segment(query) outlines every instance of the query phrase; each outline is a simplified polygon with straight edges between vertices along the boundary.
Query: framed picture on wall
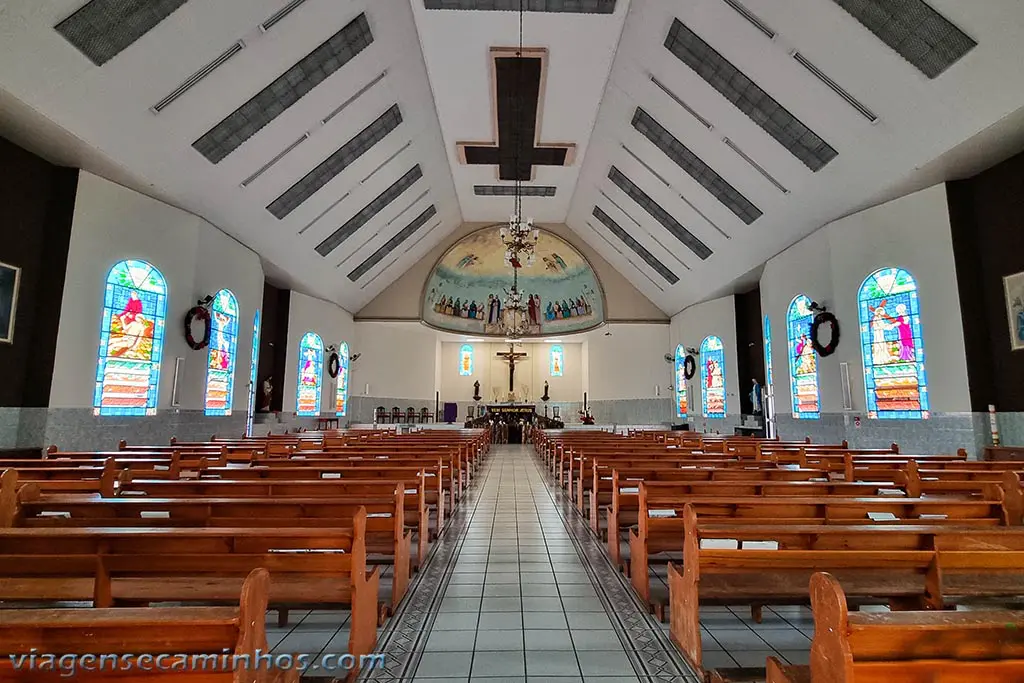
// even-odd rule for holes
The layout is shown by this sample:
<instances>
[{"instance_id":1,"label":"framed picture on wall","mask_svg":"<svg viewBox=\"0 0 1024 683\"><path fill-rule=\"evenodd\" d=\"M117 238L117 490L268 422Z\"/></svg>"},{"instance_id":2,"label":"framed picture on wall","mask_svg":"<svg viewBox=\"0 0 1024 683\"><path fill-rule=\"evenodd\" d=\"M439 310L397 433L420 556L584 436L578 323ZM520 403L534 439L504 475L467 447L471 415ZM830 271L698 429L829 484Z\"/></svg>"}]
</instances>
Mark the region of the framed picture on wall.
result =
<instances>
[{"instance_id":1,"label":"framed picture on wall","mask_svg":"<svg viewBox=\"0 0 1024 683\"><path fill-rule=\"evenodd\" d=\"M0 343L13 343L13 339L21 269L17 267L0 262Z\"/></svg>"},{"instance_id":2,"label":"framed picture on wall","mask_svg":"<svg viewBox=\"0 0 1024 683\"><path fill-rule=\"evenodd\" d=\"M1004 284L1012 351L1024 350L1024 271L1016 274L1004 277Z\"/></svg>"}]
</instances>

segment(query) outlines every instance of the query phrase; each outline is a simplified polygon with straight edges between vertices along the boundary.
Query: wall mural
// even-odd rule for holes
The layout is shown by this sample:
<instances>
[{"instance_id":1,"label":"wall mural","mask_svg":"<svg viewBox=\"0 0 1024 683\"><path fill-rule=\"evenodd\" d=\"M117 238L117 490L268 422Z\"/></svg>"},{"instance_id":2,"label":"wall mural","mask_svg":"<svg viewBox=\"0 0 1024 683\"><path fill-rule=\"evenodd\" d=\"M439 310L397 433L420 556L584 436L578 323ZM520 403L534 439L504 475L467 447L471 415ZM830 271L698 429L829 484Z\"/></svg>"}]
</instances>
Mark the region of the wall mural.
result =
<instances>
[{"instance_id":1,"label":"wall mural","mask_svg":"<svg viewBox=\"0 0 1024 683\"><path fill-rule=\"evenodd\" d=\"M505 290L511 286L513 270L505 261L505 250L499 235L500 226L496 225L472 233L453 245L438 262L428 279L424 290L422 317L427 324L440 329L466 333L503 336L509 314L504 308ZM519 287L527 304L530 326L528 336L540 336L588 330L601 324L604 319L604 297L595 273L588 262L576 249L560 238L542 230L537 244L535 264L519 269Z\"/></svg>"}]
</instances>

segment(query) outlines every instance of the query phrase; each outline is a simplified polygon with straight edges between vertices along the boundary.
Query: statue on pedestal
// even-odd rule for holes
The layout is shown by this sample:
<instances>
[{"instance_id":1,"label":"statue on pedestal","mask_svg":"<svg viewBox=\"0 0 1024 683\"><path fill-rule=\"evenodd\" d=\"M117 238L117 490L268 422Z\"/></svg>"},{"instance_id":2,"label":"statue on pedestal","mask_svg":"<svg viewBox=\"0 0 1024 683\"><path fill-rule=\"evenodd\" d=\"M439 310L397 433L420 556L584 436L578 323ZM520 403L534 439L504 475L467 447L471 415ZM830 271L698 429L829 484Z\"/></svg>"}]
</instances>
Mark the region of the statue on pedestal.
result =
<instances>
[{"instance_id":1,"label":"statue on pedestal","mask_svg":"<svg viewBox=\"0 0 1024 683\"><path fill-rule=\"evenodd\" d=\"M480 388L480 382L475 380L474 385L474 389L473 400L476 401L481 401Z\"/></svg>"},{"instance_id":2,"label":"statue on pedestal","mask_svg":"<svg viewBox=\"0 0 1024 683\"><path fill-rule=\"evenodd\" d=\"M273 386L270 376L269 376L262 382L262 396L260 408L260 412L271 412L271 405Z\"/></svg>"},{"instance_id":3,"label":"statue on pedestal","mask_svg":"<svg viewBox=\"0 0 1024 683\"><path fill-rule=\"evenodd\" d=\"M550 397L549 396L549 384L546 380L544 383L544 392L542 396L541 395L541 400L545 402L549 401Z\"/></svg>"}]
</instances>

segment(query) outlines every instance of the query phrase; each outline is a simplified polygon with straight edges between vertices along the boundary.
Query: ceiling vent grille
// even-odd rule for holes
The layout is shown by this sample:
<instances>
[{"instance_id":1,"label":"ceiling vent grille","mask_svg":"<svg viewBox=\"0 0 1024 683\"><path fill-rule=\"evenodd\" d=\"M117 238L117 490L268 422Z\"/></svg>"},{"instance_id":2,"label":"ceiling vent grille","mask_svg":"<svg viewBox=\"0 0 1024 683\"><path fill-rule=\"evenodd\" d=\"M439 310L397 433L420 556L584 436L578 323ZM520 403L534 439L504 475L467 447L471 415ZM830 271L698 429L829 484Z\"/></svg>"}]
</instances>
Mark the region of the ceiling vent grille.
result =
<instances>
[{"instance_id":1,"label":"ceiling vent grille","mask_svg":"<svg viewBox=\"0 0 1024 683\"><path fill-rule=\"evenodd\" d=\"M867 29L930 79L934 79L977 46L977 42L922 0L833 0Z\"/></svg>"},{"instance_id":2,"label":"ceiling vent grille","mask_svg":"<svg viewBox=\"0 0 1024 683\"><path fill-rule=\"evenodd\" d=\"M310 134L307 132L294 141L239 184L242 188L246 188L266 172L288 154L309 138Z\"/></svg>"},{"instance_id":3,"label":"ceiling vent grille","mask_svg":"<svg viewBox=\"0 0 1024 683\"><path fill-rule=\"evenodd\" d=\"M622 191L648 213L689 249L702 260L709 258L713 253L701 240L679 223L673 217L613 165L607 177Z\"/></svg>"},{"instance_id":4,"label":"ceiling vent grille","mask_svg":"<svg viewBox=\"0 0 1024 683\"><path fill-rule=\"evenodd\" d=\"M771 28L752 12L737 0L723 0L727 4L751 24L770 39L774 39L776 34Z\"/></svg>"},{"instance_id":5,"label":"ceiling vent grille","mask_svg":"<svg viewBox=\"0 0 1024 683\"><path fill-rule=\"evenodd\" d=\"M615 244L612 242L588 220L585 224L608 245L614 251L619 254L636 270L655 287L663 293L666 289L656 282L646 271L641 268Z\"/></svg>"},{"instance_id":6,"label":"ceiling vent grille","mask_svg":"<svg viewBox=\"0 0 1024 683\"><path fill-rule=\"evenodd\" d=\"M749 225L758 219L764 213L751 202L647 113L643 109L638 107L632 120L632 125L667 156L745 223Z\"/></svg>"},{"instance_id":7,"label":"ceiling vent grille","mask_svg":"<svg viewBox=\"0 0 1024 683\"><path fill-rule=\"evenodd\" d=\"M673 285L680 280L673 272L630 235L599 207L595 206L593 212L594 217L633 251L669 283Z\"/></svg>"},{"instance_id":8,"label":"ceiling vent grille","mask_svg":"<svg viewBox=\"0 0 1024 683\"><path fill-rule=\"evenodd\" d=\"M158 114L205 78L235 55L245 48L245 43L240 39L228 49L212 61L193 74L167 96L150 108L153 113Z\"/></svg>"},{"instance_id":9,"label":"ceiling vent grille","mask_svg":"<svg viewBox=\"0 0 1024 683\"><path fill-rule=\"evenodd\" d=\"M267 32L274 26L281 21L307 1L308 0L293 0L265 21L259 27L261 32Z\"/></svg>"},{"instance_id":10,"label":"ceiling vent grille","mask_svg":"<svg viewBox=\"0 0 1024 683\"><path fill-rule=\"evenodd\" d=\"M517 187L510 185L476 185L474 188L474 195L479 196L504 197L515 196ZM521 196L538 197L550 198L555 196L556 192L556 186L523 186L518 189Z\"/></svg>"},{"instance_id":11,"label":"ceiling vent grille","mask_svg":"<svg viewBox=\"0 0 1024 683\"><path fill-rule=\"evenodd\" d=\"M852 107L858 111L861 115L872 123L878 122L878 116L828 76L798 51L794 51L792 55L794 59L819 80L839 96Z\"/></svg>"},{"instance_id":12,"label":"ceiling vent grille","mask_svg":"<svg viewBox=\"0 0 1024 683\"><path fill-rule=\"evenodd\" d=\"M365 14L359 16L293 66L193 143L193 147L211 162L217 164L315 87L341 68L374 41Z\"/></svg>"},{"instance_id":13,"label":"ceiling vent grille","mask_svg":"<svg viewBox=\"0 0 1024 683\"><path fill-rule=\"evenodd\" d=\"M91 0L70 16L56 25L54 29L79 50L97 66L101 66L138 40L183 5L188 0Z\"/></svg>"},{"instance_id":14,"label":"ceiling vent grille","mask_svg":"<svg viewBox=\"0 0 1024 683\"><path fill-rule=\"evenodd\" d=\"M838 155L837 151L793 115L784 107L680 21L675 19L664 43L665 47L804 164L813 171L818 171Z\"/></svg>"},{"instance_id":15,"label":"ceiling vent grille","mask_svg":"<svg viewBox=\"0 0 1024 683\"><path fill-rule=\"evenodd\" d=\"M348 274L350 281L355 282L362 277L413 234L421 228L432 218L437 214L436 206L432 205L425 210L408 225L391 238L360 265Z\"/></svg>"},{"instance_id":16,"label":"ceiling vent grille","mask_svg":"<svg viewBox=\"0 0 1024 683\"><path fill-rule=\"evenodd\" d=\"M390 204L422 177L422 171L418 163L398 180L379 195L316 247L316 251L322 256L326 256L339 246Z\"/></svg>"},{"instance_id":17,"label":"ceiling vent grille","mask_svg":"<svg viewBox=\"0 0 1024 683\"><path fill-rule=\"evenodd\" d=\"M268 211L280 220L284 218L329 182L341 173L402 123L402 116L397 103L379 117L266 207Z\"/></svg>"},{"instance_id":18,"label":"ceiling vent grille","mask_svg":"<svg viewBox=\"0 0 1024 683\"><path fill-rule=\"evenodd\" d=\"M428 10L467 10L490 11L519 11L521 6L523 11L532 12L564 13L605 14L614 14L616 0L459 0L424 0L424 7Z\"/></svg>"}]
</instances>

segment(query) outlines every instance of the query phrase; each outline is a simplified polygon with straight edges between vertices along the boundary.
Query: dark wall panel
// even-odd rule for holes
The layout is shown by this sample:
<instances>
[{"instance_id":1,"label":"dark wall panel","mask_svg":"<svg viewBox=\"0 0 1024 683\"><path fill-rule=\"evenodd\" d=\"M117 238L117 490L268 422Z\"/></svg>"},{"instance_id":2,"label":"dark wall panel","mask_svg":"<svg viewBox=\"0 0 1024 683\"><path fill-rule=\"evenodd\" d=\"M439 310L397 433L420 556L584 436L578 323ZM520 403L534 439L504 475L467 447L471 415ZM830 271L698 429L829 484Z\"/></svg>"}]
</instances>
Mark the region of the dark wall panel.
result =
<instances>
[{"instance_id":1,"label":"dark wall panel","mask_svg":"<svg viewBox=\"0 0 1024 683\"><path fill-rule=\"evenodd\" d=\"M261 335L258 374L257 411L261 411L264 404L263 383L269 376L273 388L270 406L271 411L280 412L283 406L283 393L285 366L287 359L287 347L290 295L290 290L278 288L265 281L262 309Z\"/></svg>"},{"instance_id":2,"label":"dark wall panel","mask_svg":"<svg viewBox=\"0 0 1024 683\"><path fill-rule=\"evenodd\" d=\"M765 384L765 371L763 345L762 319L759 287L750 292L734 295L737 339L737 375L739 382L741 410L743 414L752 414L753 408L751 396L752 380L756 380L763 388Z\"/></svg>"},{"instance_id":3,"label":"dark wall panel","mask_svg":"<svg viewBox=\"0 0 1024 683\"><path fill-rule=\"evenodd\" d=\"M12 345L0 342L0 407L48 407L49 401L78 176L78 170L57 167L0 137L0 208L0 262L22 268Z\"/></svg>"},{"instance_id":4,"label":"dark wall panel","mask_svg":"<svg viewBox=\"0 0 1024 683\"><path fill-rule=\"evenodd\" d=\"M991 402L1001 412L1024 412L1024 350L1011 351L1010 337L1003 281L1004 276L1024 271L1024 154L1020 154L970 179L948 183L947 190L971 396L972 410L982 412Z\"/></svg>"}]
</instances>

